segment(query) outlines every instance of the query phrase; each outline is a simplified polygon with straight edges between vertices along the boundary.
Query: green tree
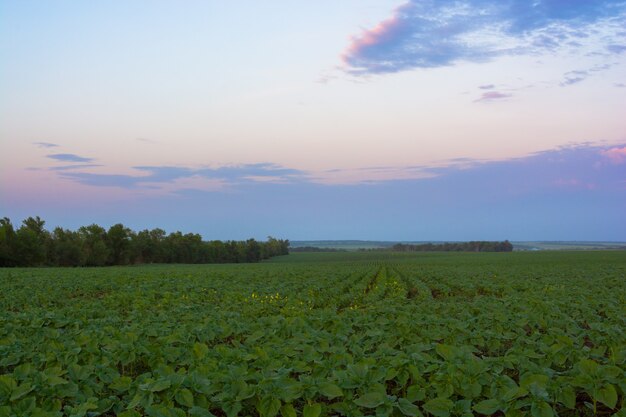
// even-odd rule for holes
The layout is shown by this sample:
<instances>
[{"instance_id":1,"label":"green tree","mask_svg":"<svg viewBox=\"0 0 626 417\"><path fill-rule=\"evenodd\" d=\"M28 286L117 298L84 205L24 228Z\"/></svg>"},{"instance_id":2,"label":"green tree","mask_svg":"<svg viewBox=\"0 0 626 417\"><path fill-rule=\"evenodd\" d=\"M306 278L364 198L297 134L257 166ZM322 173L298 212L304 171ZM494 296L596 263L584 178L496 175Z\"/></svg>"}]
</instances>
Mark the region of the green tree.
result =
<instances>
[{"instance_id":1,"label":"green tree","mask_svg":"<svg viewBox=\"0 0 626 417\"><path fill-rule=\"evenodd\" d=\"M7 217L0 219L0 267L13 266L39 266L43 265L82 266L122 265L130 263L235 263L255 262L275 256L288 254L290 241L276 239L270 236L267 242L259 242L254 239L243 241L203 241L201 234L174 232L167 235L163 229L144 230L136 233L120 224L112 225L108 231L96 224L81 227L76 231L56 227L51 234L44 228L45 223L40 217L30 217L25 220L19 229L15 230L10 220Z\"/></svg>"},{"instance_id":2,"label":"green tree","mask_svg":"<svg viewBox=\"0 0 626 417\"><path fill-rule=\"evenodd\" d=\"M82 254L82 265L89 266L102 266L106 264L109 256L109 251L106 244L106 232L104 228L96 224L81 227L78 231L82 242L82 246L81 250Z\"/></svg>"},{"instance_id":3,"label":"green tree","mask_svg":"<svg viewBox=\"0 0 626 417\"><path fill-rule=\"evenodd\" d=\"M60 227L54 229L52 235L52 239L54 243L53 248L54 248L53 253L52 264L60 266L77 266L81 265L81 258L82 254L81 249L82 244L81 237L78 232L64 229Z\"/></svg>"},{"instance_id":4,"label":"green tree","mask_svg":"<svg viewBox=\"0 0 626 417\"><path fill-rule=\"evenodd\" d=\"M132 261L136 263L151 263L155 262L156 255L158 247L158 244L153 241L151 234L149 230L143 230L131 236L130 249Z\"/></svg>"},{"instance_id":5,"label":"green tree","mask_svg":"<svg viewBox=\"0 0 626 417\"><path fill-rule=\"evenodd\" d=\"M251 238L246 241L246 246L245 262L259 262L261 259L261 246L256 240Z\"/></svg>"},{"instance_id":6,"label":"green tree","mask_svg":"<svg viewBox=\"0 0 626 417\"><path fill-rule=\"evenodd\" d=\"M15 254L16 234L13 226L9 218L5 217L0 220L0 267L16 266L17 262L15 258Z\"/></svg>"},{"instance_id":7,"label":"green tree","mask_svg":"<svg viewBox=\"0 0 626 417\"><path fill-rule=\"evenodd\" d=\"M125 227L121 224L116 224L111 226L106 234L106 242L109 255L108 263L112 265L119 265L128 264L130 256L129 250L130 244L131 230Z\"/></svg>"},{"instance_id":8,"label":"green tree","mask_svg":"<svg viewBox=\"0 0 626 417\"><path fill-rule=\"evenodd\" d=\"M30 217L24 220L22 226L16 231L16 237L15 252L18 264L22 266L40 266L46 263L49 234L44 228L45 222L37 216L36 218Z\"/></svg>"}]
</instances>

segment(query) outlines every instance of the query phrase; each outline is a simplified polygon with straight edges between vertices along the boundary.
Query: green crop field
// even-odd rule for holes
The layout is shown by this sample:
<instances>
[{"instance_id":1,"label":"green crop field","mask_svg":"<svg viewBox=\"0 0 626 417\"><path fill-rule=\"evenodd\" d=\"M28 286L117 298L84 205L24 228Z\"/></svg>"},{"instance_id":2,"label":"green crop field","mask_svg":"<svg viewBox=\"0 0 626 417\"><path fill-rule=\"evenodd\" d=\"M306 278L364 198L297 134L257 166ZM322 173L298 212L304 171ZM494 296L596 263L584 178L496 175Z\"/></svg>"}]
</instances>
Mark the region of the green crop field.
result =
<instances>
[{"instance_id":1,"label":"green crop field","mask_svg":"<svg viewBox=\"0 0 626 417\"><path fill-rule=\"evenodd\" d=\"M589 416L626 415L626 252L540 252L536 253L431 253L409 254L373 253L294 254L258 264L148 266L70 269L56 268L0 269L0 417L85 416L360 416Z\"/></svg>"}]
</instances>

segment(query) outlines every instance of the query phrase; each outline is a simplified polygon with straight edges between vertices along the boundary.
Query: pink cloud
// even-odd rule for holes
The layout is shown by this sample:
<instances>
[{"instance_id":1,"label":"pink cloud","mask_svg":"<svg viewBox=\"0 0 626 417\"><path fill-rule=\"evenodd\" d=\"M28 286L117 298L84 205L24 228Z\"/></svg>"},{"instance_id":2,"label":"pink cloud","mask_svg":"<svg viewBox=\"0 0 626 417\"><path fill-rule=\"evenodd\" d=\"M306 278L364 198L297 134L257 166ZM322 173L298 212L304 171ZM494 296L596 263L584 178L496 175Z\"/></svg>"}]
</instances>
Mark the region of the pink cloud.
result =
<instances>
[{"instance_id":1,"label":"pink cloud","mask_svg":"<svg viewBox=\"0 0 626 417\"><path fill-rule=\"evenodd\" d=\"M626 146L622 147L617 147L607 150L601 152L602 155L606 157L614 164L621 164L626 162Z\"/></svg>"},{"instance_id":2,"label":"pink cloud","mask_svg":"<svg viewBox=\"0 0 626 417\"><path fill-rule=\"evenodd\" d=\"M352 66L366 54L368 49L374 48L388 43L392 43L406 31L406 20L402 18L404 10L412 5L408 3L396 8L392 17L379 23L371 29L365 30L358 36L351 36L350 43L341 56L342 61L347 65Z\"/></svg>"},{"instance_id":3,"label":"pink cloud","mask_svg":"<svg viewBox=\"0 0 626 417\"><path fill-rule=\"evenodd\" d=\"M483 93L479 99L475 100L477 102L490 101L503 99L508 98L512 96L511 94L502 93L497 91L491 91Z\"/></svg>"}]
</instances>

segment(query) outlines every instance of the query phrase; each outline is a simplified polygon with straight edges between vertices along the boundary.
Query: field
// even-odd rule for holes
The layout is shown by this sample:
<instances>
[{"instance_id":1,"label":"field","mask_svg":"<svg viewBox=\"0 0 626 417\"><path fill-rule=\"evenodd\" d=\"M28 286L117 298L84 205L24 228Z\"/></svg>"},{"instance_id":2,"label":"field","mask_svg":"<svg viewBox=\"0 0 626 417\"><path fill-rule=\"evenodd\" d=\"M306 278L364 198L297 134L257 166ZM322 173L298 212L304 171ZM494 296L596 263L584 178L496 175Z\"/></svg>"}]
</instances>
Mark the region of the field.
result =
<instances>
[{"instance_id":1,"label":"field","mask_svg":"<svg viewBox=\"0 0 626 417\"><path fill-rule=\"evenodd\" d=\"M0 417L49 416L305 416L514 416L626 416L625 398L626 386L626 252L522 252L493 254L453 253L390 254L386 253L319 253L290 255L259 264L149 266L71 269L0 269Z\"/></svg>"}]
</instances>

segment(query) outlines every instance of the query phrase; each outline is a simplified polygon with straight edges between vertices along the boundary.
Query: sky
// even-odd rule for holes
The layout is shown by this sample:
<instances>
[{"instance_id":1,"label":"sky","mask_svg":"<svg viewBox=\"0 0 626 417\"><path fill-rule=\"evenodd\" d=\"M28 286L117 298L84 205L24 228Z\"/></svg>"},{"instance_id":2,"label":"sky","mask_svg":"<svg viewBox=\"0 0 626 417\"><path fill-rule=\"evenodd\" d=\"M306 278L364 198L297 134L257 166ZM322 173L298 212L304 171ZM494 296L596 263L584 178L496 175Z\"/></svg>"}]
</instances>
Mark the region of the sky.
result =
<instances>
[{"instance_id":1,"label":"sky","mask_svg":"<svg viewBox=\"0 0 626 417\"><path fill-rule=\"evenodd\" d=\"M409 240L567 240L626 241L626 0L415 0L401 1L381 0L230 2L202 1L16 1L0 0L0 214L18 224L27 216L42 216L48 228L121 223L135 230L160 227L168 231L198 232L206 239L262 239L269 235L296 240L331 239Z\"/></svg>"}]
</instances>

